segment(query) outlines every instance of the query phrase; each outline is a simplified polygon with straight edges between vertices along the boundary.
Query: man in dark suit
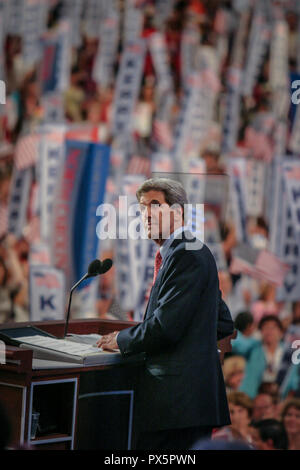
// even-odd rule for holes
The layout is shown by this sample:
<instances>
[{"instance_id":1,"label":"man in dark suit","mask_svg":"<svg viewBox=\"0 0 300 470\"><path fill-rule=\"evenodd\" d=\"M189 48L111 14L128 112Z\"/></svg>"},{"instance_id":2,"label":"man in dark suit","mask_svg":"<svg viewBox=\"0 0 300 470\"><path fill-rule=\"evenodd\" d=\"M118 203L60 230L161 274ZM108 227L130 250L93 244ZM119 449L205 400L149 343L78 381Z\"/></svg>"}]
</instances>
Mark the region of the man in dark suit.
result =
<instances>
[{"instance_id":1,"label":"man in dark suit","mask_svg":"<svg viewBox=\"0 0 300 470\"><path fill-rule=\"evenodd\" d=\"M211 435L212 428L230 424L230 420L222 371L216 341L232 334L233 324L229 310L221 297L215 260L208 247L193 236L184 225L184 211L187 200L186 194L181 184L175 181L163 178L149 179L136 192L148 237L154 240L160 247L156 255L155 266L155 281L152 287L143 322L135 326L102 337L98 344L105 349L119 348L124 357L139 353L145 353L145 359L136 398L138 419L140 432L137 444L137 449L187 449L198 439Z\"/></svg>"}]
</instances>

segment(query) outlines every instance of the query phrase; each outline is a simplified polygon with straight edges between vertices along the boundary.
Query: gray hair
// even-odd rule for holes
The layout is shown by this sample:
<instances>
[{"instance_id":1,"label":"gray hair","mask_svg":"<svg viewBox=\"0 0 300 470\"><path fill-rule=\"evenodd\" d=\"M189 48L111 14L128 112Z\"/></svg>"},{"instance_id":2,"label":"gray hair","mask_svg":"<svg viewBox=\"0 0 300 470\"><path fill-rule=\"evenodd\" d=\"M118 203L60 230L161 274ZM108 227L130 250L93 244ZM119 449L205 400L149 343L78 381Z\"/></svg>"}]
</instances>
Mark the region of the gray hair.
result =
<instances>
[{"instance_id":1,"label":"gray hair","mask_svg":"<svg viewBox=\"0 0 300 470\"><path fill-rule=\"evenodd\" d=\"M184 205L188 203L187 195L181 183L178 182L178 181L167 178L157 178L159 177L146 180L139 188L136 193L137 200L140 201L142 194L151 191L160 191L164 193L166 203L170 206L174 204L178 204L184 209Z\"/></svg>"}]
</instances>

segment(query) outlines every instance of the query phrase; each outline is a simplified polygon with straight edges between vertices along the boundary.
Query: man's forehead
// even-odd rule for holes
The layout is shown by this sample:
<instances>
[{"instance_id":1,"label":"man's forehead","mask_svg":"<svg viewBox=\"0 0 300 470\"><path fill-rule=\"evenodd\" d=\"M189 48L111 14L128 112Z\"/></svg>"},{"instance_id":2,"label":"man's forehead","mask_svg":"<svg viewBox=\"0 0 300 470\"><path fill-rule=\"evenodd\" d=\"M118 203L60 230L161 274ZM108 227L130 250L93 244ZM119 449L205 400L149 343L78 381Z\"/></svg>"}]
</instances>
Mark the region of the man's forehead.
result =
<instances>
[{"instance_id":1,"label":"man's forehead","mask_svg":"<svg viewBox=\"0 0 300 470\"><path fill-rule=\"evenodd\" d=\"M150 191L143 193L142 194L140 198L140 204L148 204L152 201L166 202L164 193L162 191L150 190Z\"/></svg>"}]
</instances>

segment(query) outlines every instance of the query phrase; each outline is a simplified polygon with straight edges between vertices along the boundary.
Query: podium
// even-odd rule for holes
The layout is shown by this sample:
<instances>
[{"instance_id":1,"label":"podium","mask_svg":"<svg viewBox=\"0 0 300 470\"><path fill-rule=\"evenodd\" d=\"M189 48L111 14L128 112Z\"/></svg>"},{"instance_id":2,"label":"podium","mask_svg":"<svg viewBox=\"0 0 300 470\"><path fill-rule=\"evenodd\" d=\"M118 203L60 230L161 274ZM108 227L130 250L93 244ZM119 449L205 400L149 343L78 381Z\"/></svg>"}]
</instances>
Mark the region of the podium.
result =
<instances>
[{"instance_id":1,"label":"podium","mask_svg":"<svg viewBox=\"0 0 300 470\"><path fill-rule=\"evenodd\" d=\"M0 364L0 400L8 412L11 421L12 433L10 447L27 445L34 449L129 450L134 449L134 440L136 432L134 416L134 402L137 379L143 364L141 356L134 357L128 362L109 365L86 366L69 364L42 367L32 358L33 354L32 350L6 345L6 357L5 364ZM102 335L131 326L137 323L92 319L69 321L69 333L82 334L98 333ZM0 331L6 328L21 328L30 324L59 338L63 338L65 322L61 321L51 322L8 323L0 325ZM219 343L222 358L225 352L230 351L230 336ZM36 434L32 429L34 412L40 413Z\"/></svg>"},{"instance_id":2,"label":"podium","mask_svg":"<svg viewBox=\"0 0 300 470\"><path fill-rule=\"evenodd\" d=\"M125 364L86 367L71 364L60 367L44 369L34 365L32 358L33 352L29 349L23 349L6 345L6 364L0 364L0 400L7 410L12 422L12 447L25 444L37 449L115 449L126 450L132 449L134 426L133 412L134 408L134 392L136 379L141 363L140 358ZM70 321L69 333L86 334L92 333L104 334L132 326L133 322L120 322L104 320L87 320ZM61 322L37 322L6 324L0 325L0 330L9 327L17 328L32 325L57 337L63 337L65 323ZM32 437L32 411L39 412L39 423L36 435Z\"/></svg>"}]
</instances>

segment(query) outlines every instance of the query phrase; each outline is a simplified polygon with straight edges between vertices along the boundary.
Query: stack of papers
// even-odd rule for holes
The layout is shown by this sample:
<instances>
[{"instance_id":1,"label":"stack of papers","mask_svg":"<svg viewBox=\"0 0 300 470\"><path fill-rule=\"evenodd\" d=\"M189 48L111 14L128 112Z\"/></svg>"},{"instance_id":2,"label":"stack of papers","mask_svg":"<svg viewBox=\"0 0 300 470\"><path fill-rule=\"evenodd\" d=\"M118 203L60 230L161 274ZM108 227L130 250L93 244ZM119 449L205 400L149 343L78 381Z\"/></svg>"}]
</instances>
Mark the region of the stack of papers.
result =
<instances>
[{"instance_id":1,"label":"stack of papers","mask_svg":"<svg viewBox=\"0 0 300 470\"><path fill-rule=\"evenodd\" d=\"M64 339L55 338L39 335L18 337L18 341L21 343L20 347L32 349L33 351L33 358L51 361L60 361L79 364L88 365L114 364L123 361L119 351L109 352L97 347L96 342L102 336L93 334L91 335L72 335Z\"/></svg>"}]
</instances>

